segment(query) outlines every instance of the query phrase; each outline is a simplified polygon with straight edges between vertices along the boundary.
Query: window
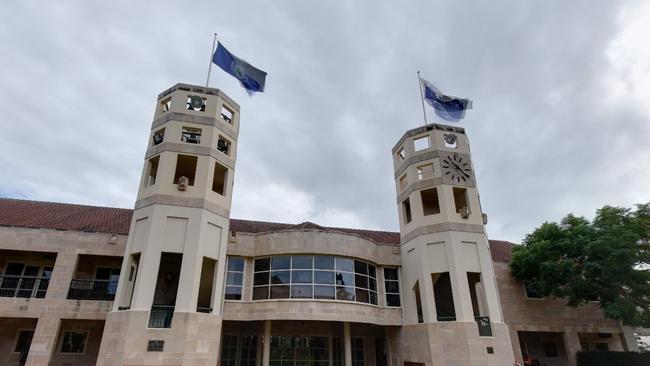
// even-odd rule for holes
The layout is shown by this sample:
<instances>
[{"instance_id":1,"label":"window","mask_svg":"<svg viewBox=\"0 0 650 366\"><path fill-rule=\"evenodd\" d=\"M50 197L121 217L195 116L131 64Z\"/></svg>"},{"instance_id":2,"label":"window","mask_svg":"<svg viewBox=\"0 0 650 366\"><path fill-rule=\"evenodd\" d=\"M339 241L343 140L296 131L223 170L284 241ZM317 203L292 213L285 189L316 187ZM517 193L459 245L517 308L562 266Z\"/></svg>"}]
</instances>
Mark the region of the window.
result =
<instances>
[{"instance_id":1,"label":"window","mask_svg":"<svg viewBox=\"0 0 650 366\"><path fill-rule=\"evenodd\" d=\"M351 338L352 364L354 366L364 366L364 355L363 338Z\"/></svg>"},{"instance_id":2,"label":"window","mask_svg":"<svg viewBox=\"0 0 650 366\"><path fill-rule=\"evenodd\" d=\"M293 256L280 256L256 259L254 267L253 292L253 300L289 298L356 301L377 305L376 267L368 263L349 258L329 256L295 255Z\"/></svg>"},{"instance_id":3,"label":"window","mask_svg":"<svg viewBox=\"0 0 650 366\"><path fill-rule=\"evenodd\" d=\"M146 186L151 186L155 184L159 165L160 157L161 156L156 156L152 158L151 157L148 161L147 176Z\"/></svg>"},{"instance_id":4,"label":"window","mask_svg":"<svg viewBox=\"0 0 650 366\"><path fill-rule=\"evenodd\" d=\"M224 137L220 135L218 137L217 146L217 150L227 155L229 155L230 147L231 144L229 140L228 140Z\"/></svg>"},{"instance_id":5,"label":"window","mask_svg":"<svg viewBox=\"0 0 650 366\"><path fill-rule=\"evenodd\" d=\"M200 128L184 127L182 127L182 132L181 141L184 142L194 144L200 144L202 131Z\"/></svg>"},{"instance_id":6,"label":"window","mask_svg":"<svg viewBox=\"0 0 650 366\"><path fill-rule=\"evenodd\" d=\"M163 128L157 131L152 135L153 145L158 145L164 141L164 139L165 129Z\"/></svg>"},{"instance_id":7,"label":"window","mask_svg":"<svg viewBox=\"0 0 650 366\"><path fill-rule=\"evenodd\" d=\"M215 161L215 166L212 185L212 190L217 193L221 195L225 195L225 184L226 184L228 168L222 165Z\"/></svg>"},{"instance_id":8,"label":"window","mask_svg":"<svg viewBox=\"0 0 650 366\"><path fill-rule=\"evenodd\" d=\"M222 119L223 119L227 122L232 124L233 116L234 118L234 113L232 110L225 106L222 106L221 113L220 112Z\"/></svg>"},{"instance_id":9,"label":"window","mask_svg":"<svg viewBox=\"0 0 650 366\"><path fill-rule=\"evenodd\" d=\"M438 321L455 321L456 319L455 309L452 289L449 272L445 272L441 273L431 273L434 290L434 297Z\"/></svg>"},{"instance_id":10,"label":"window","mask_svg":"<svg viewBox=\"0 0 650 366\"><path fill-rule=\"evenodd\" d=\"M244 259L237 257L231 257L229 256L227 260L227 270L226 279L225 300L241 300L242 296L243 273L244 271Z\"/></svg>"},{"instance_id":11,"label":"window","mask_svg":"<svg viewBox=\"0 0 650 366\"><path fill-rule=\"evenodd\" d=\"M399 178L399 186L400 190L402 190L406 188L407 184L407 175L405 174Z\"/></svg>"},{"instance_id":12,"label":"window","mask_svg":"<svg viewBox=\"0 0 650 366\"><path fill-rule=\"evenodd\" d=\"M29 350L34 333L34 330L19 330L13 352L21 353L25 353L29 352Z\"/></svg>"},{"instance_id":13,"label":"window","mask_svg":"<svg viewBox=\"0 0 650 366\"><path fill-rule=\"evenodd\" d=\"M327 337L311 336L272 336L270 347L270 365L300 365L327 366L329 363L329 343Z\"/></svg>"},{"instance_id":14,"label":"window","mask_svg":"<svg viewBox=\"0 0 650 366\"><path fill-rule=\"evenodd\" d=\"M464 188L453 187L453 193L456 212L460 214L466 219L469 214L469 207L468 203L467 190Z\"/></svg>"},{"instance_id":15,"label":"window","mask_svg":"<svg viewBox=\"0 0 650 366\"><path fill-rule=\"evenodd\" d=\"M430 179L433 178L433 164L431 163L432 164L427 164L420 166L417 167L418 180Z\"/></svg>"},{"instance_id":16,"label":"window","mask_svg":"<svg viewBox=\"0 0 650 366\"><path fill-rule=\"evenodd\" d=\"M84 353L86 343L87 333L85 332L68 331L64 331L60 349L60 353Z\"/></svg>"},{"instance_id":17,"label":"window","mask_svg":"<svg viewBox=\"0 0 650 366\"><path fill-rule=\"evenodd\" d=\"M423 215L427 216L440 213L440 208L438 194L436 188L433 188L420 191L421 198L422 202L423 211Z\"/></svg>"},{"instance_id":18,"label":"window","mask_svg":"<svg viewBox=\"0 0 650 366\"><path fill-rule=\"evenodd\" d=\"M221 366L238 366L237 363L238 335L233 335L225 334L223 337L221 355Z\"/></svg>"},{"instance_id":19,"label":"window","mask_svg":"<svg viewBox=\"0 0 650 366\"><path fill-rule=\"evenodd\" d=\"M559 357L558 349L557 346L556 342L552 341L543 341L543 346L545 357Z\"/></svg>"},{"instance_id":20,"label":"window","mask_svg":"<svg viewBox=\"0 0 650 366\"><path fill-rule=\"evenodd\" d=\"M186 105L186 109L189 110L204 112L206 107L206 98L201 97L196 95L190 95L187 99Z\"/></svg>"},{"instance_id":21,"label":"window","mask_svg":"<svg viewBox=\"0 0 650 366\"><path fill-rule=\"evenodd\" d=\"M179 184L181 176L188 179L188 185L193 187L194 183L195 177L198 158L196 156L184 155L179 154L177 157L177 161L174 179L174 184Z\"/></svg>"},{"instance_id":22,"label":"window","mask_svg":"<svg viewBox=\"0 0 650 366\"><path fill-rule=\"evenodd\" d=\"M400 307L400 295L398 273L399 272L397 268L384 268L385 289L386 295L386 302L387 306L392 307Z\"/></svg>"},{"instance_id":23,"label":"window","mask_svg":"<svg viewBox=\"0 0 650 366\"><path fill-rule=\"evenodd\" d=\"M423 323L423 310L421 300L420 290L419 285L419 281L416 281L416 282L413 288L415 299L416 307L416 311L418 323Z\"/></svg>"},{"instance_id":24,"label":"window","mask_svg":"<svg viewBox=\"0 0 650 366\"><path fill-rule=\"evenodd\" d=\"M405 223L409 224L412 220L411 209L410 205L410 201L407 197L402 203L403 212L404 216Z\"/></svg>"},{"instance_id":25,"label":"window","mask_svg":"<svg viewBox=\"0 0 650 366\"><path fill-rule=\"evenodd\" d=\"M525 294L527 299L543 299L544 297L535 287L532 283L524 281L523 283Z\"/></svg>"},{"instance_id":26,"label":"window","mask_svg":"<svg viewBox=\"0 0 650 366\"><path fill-rule=\"evenodd\" d=\"M161 112L167 112L171 110L171 97L160 102Z\"/></svg>"},{"instance_id":27,"label":"window","mask_svg":"<svg viewBox=\"0 0 650 366\"><path fill-rule=\"evenodd\" d=\"M403 147L398 150L397 155L398 156L400 161L401 161L405 160L406 156L404 148Z\"/></svg>"},{"instance_id":28,"label":"window","mask_svg":"<svg viewBox=\"0 0 650 366\"><path fill-rule=\"evenodd\" d=\"M416 152L419 151L430 148L430 143L429 136L427 135L422 137L414 139L413 144L414 142L414 149Z\"/></svg>"},{"instance_id":29,"label":"window","mask_svg":"<svg viewBox=\"0 0 650 366\"><path fill-rule=\"evenodd\" d=\"M240 349L241 349L239 366L256 366L257 352L257 335L242 335Z\"/></svg>"}]
</instances>

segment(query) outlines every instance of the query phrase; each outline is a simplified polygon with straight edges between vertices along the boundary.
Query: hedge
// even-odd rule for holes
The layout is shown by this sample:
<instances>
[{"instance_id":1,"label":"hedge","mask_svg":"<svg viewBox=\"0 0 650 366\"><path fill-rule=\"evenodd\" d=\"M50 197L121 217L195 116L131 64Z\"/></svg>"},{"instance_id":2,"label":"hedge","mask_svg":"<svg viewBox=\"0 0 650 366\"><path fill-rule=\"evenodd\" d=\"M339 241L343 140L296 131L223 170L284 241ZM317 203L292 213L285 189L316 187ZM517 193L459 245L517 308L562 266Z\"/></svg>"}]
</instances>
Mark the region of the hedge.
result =
<instances>
[{"instance_id":1,"label":"hedge","mask_svg":"<svg viewBox=\"0 0 650 366\"><path fill-rule=\"evenodd\" d=\"M650 353L628 352L598 351L581 351L577 353L577 362L578 366L646 366L650 365Z\"/></svg>"}]
</instances>

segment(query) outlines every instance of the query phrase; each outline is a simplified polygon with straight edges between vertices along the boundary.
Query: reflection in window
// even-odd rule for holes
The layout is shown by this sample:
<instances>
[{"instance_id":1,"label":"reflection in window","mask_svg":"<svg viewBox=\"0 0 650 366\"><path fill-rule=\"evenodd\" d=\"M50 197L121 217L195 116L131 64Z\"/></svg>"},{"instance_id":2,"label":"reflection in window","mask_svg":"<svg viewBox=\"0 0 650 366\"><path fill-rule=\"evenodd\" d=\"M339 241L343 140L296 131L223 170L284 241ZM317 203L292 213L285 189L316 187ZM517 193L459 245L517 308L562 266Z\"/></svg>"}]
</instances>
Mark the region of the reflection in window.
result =
<instances>
[{"instance_id":1,"label":"reflection in window","mask_svg":"<svg viewBox=\"0 0 650 366\"><path fill-rule=\"evenodd\" d=\"M242 294L242 289L244 266L244 259L236 257L228 257L227 262L226 284L225 297L226 300L241 300Z\"/></svg>"},{"instance_id":2,"label":"reflection in window","mask_svg":"<svg viewBox=\"0 0 650 366\"><path fill-rule=\"evenodd\" d=\"M256 259L254 264L253 293L253 300L292 298L355 301L373 304L377 305L376 267L366 262L342 257L326 256L297 255L293 256L280 256Z\"/></svg>"},{"instance_id":3,"label":"reflection in window","mask_svg":"<svg viewBox=\"0 0 650 366\"><path fill-rule=\"evenodd\" d=\"M398 275L398 268L384 268L385 287L386 297L386 306L396 307L400 307L400 295Z\"/></svg>"}]
</instances>

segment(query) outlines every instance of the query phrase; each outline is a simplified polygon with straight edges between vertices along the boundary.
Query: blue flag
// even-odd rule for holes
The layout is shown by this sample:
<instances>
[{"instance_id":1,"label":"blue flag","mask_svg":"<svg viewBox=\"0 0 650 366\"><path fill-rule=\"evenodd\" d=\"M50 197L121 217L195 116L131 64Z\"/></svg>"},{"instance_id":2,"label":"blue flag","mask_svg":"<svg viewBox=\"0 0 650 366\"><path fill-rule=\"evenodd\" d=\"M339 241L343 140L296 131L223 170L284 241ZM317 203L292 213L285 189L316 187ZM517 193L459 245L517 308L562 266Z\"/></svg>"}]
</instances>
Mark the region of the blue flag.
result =
<instances>
[{"instance_id":1,"label":"blue flag","mask_svg":"<svg viewBox=\"0 0 650 366\"><path fill-rule=\"evenodd\" d=\"M435 86L423 79L420 79L424 90L424 98L428 104L432 106L436 114L441 118L447 121L456 122L463 118L466 110L472 108L472 101L468 99L460 98L443 94Z\"/></svg>"},{"instance_id":2,"label":"blue flag","mask_svg":"<svg viewBox=\"0 0 650 366\"><path fill-rule=\"evenodd\" d=\"M242 86L251 94L254 92L264 92L265 80L267 73L254 67L247 62L235 56L231 53L219 42L212 59L213 62L226 72L239 80Z\"/></svg>"}]
</instances>

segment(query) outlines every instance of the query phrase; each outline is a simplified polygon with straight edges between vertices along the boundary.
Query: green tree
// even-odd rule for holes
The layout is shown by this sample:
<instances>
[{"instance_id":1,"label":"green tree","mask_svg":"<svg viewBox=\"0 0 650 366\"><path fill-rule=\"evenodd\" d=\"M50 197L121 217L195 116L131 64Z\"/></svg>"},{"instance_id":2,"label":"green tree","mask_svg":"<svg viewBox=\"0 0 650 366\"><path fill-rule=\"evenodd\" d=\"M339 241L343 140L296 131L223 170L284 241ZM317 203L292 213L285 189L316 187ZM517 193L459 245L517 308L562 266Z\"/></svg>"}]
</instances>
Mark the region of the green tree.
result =
<instances>
[{"instance_id":1,"label":"green tree","mask_svg":"<svg viewBox=\"0 0 650 366\"><path fill-rule=\"evenodd\" d=\"M524 238L523 245L514 248L512 261L510 265L513 275L530 286L541 295L568 299L568 305L575 307L590 301L598 301L606 317L622 320L625 325L650 327L650 203L637 205L635 209L606 206L598 210L594 219L590 220L569 214L560 223L546 222Z\"/></svg>"}]
</instances>

